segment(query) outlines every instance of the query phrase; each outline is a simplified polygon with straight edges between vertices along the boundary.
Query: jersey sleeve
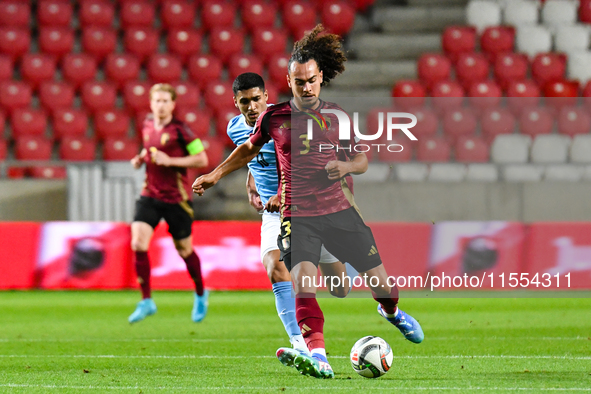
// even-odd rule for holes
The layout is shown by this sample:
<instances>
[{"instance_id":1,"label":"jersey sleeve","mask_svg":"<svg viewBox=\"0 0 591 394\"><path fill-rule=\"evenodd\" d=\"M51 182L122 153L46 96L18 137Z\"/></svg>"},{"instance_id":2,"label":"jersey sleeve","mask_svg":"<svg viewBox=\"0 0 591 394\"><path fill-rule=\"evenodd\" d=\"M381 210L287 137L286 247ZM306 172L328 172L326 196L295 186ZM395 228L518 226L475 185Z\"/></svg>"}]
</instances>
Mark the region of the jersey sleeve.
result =
<instances>
[{"instance_id":1,"label":"jersey sleeve","mask_svg":"<svg viewBox=\"0 0 591 394\"><path fill-rule=\"evenodd\" d=\"M185 142L187 151L190 155L195 155L204 152L205 148L202 142L193 132L187 125L183 123L179 128L179 132L182 138Z\"/></svg>"},{"instance_id":2,"label":"jersey sleeve","mask_svg":"<svg viewBox=\"0 0 591 394\"><path fill-rule=\"evenodd\" d=\"M258 146L262 146L266 143L271 140L270 131L270 120L272 113L268 110L260 115L257 121L253 130L253 134L250 136L250 140L253 145Z\"/></svg>"}]
</instances>

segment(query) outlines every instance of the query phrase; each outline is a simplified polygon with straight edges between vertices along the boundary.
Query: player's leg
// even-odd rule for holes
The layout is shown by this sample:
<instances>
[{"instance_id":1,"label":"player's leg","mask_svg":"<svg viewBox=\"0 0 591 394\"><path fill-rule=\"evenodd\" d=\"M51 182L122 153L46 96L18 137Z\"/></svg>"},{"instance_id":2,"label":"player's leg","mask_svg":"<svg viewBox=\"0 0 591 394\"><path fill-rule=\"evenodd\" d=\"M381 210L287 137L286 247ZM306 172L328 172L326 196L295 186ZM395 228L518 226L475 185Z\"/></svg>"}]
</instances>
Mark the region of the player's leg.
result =
<instances>
[{"instance_id":1,"label":"player's leg","mask_svg":"<svg viewBox=\"0 0 591 394\"><path fill-rule=\"evenodd\" d=\"M319 266L321 274L326 279L325 281L331 295L340 298L345 298L351 289L352 285L352 278L348 278L347 269L345 263L340 262L337 258L328 252L324 246L322 246Z\"/></svg>"}]
</instances>

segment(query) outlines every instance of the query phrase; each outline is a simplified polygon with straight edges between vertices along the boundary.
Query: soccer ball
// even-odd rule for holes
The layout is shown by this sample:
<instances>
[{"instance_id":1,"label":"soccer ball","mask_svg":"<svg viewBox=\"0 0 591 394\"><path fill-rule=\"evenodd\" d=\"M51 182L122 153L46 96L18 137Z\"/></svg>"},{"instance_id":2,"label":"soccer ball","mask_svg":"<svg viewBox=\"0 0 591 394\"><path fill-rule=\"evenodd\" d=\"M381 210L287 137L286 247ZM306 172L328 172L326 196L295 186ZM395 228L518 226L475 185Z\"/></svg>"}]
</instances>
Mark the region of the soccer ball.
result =
<instances>
[{"instance_id":1,"label":"soccer ball","mask_svg":"<svg viewBox=\"0 0 591 394\"><path fill-rule=\"evenodd\" d=\"M380 337L370 336L366 336L357 341L352 348L350 355L350 359L353 369L360 375L367 378L376 378L385 374L391 367L393 359L393 354L391 348L387 342Z\"/></svg>"}]
</instances>

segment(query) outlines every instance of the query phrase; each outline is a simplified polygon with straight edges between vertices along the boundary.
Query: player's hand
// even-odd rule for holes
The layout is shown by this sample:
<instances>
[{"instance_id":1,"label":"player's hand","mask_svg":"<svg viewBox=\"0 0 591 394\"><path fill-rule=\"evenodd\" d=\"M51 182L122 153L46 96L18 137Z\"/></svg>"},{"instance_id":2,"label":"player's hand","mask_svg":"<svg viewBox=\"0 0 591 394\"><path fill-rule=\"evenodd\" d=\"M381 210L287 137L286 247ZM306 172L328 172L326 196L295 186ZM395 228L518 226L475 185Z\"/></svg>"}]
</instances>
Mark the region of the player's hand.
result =
<instances>
[{"instance_id":1,"label":"player's hand","mask_svg":"<svg viewBox=\"0 0 591 394\"><path fill-rule=\"evenodd\" d=\"M277 195L273 195L268 201L266 205L265 204L265 209L269 212L273 213L274 212L280 212L281 204L279 197Z\"/></svg>"},{"instance_id":2,"label":"player's hand","mask_svg":"<svg viewBox=\"0 0 591 394\"><path fill-rule=\"evenodd\" d=\"M248 193L250 205L258 211L260 211L264 208L259 194L255 191L253 193L252 191Z\"/></svg>"},{"instance_id":3,"label":"player's hand","mask_svg":"<svg viewBox=\"0 0 591 394\"><path fill-rule=\"evenodd\" d=\"M142 166L143 162L143 160L139 154L138 154L131 159L130 162L134 169L138 169Z\"/></svg>"},{"instance_id":4,"label":"player's hand","mask_svg":"<svg viewBox=\"0 0 591 394\"><path fill-rule=\"evenodd\" d=\"M217 183L217 180L211 173L200 176L194 182L192 186L193 193L198 194L196 195L202 196L206 190L212 187Z\"/></svg>"},{"instance_id":5,"label":"player's hand","mask_svg":"<svg viewBox=\"0 0 591 394\"><path fill-rule=\"evenodd\" d=\"M160 151L155 148L150 148L150 154L152 162L158 165L168 167L171 165L171 158L167 154L162 151Z\"/></svg>"},{"instance_id":6,"label":"player's hand","mask_svg":"<svg viewBox=\"0 0 591 394\"><path fill-rule=\"evenodd\" d=\"M348 174L349 170L346 162L334 160L328 162L325 168L328 174L328 179L332 180L336 180L340 179Z\"/></svg>"}]
</instances>

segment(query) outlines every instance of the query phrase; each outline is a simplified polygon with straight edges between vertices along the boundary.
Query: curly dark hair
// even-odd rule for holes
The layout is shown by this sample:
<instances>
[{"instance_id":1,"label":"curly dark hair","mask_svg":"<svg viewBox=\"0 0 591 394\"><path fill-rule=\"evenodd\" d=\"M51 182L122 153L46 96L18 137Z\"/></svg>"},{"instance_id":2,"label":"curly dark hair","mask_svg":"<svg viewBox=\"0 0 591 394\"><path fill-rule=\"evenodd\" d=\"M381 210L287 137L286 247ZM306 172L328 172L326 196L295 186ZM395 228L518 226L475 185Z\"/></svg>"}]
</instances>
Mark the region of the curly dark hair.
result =
<instances>
[{"instance_id":1,"label":"curly dark hair","mask_svg":"<svg viewBox=\"0 0 591 394\"><path fill-rule=\"evenodd\" d=\"M301 64L305 63L312 59L316 61L319 70L323 72L323 81L321 86L324 86L345 70L344 64L347 59L342 45L342 41L341 37L335 34L320 34L325 30L322 25L318 24L315 28L294 44L290 59L288 63L288 73L293 62L297 62Z\"/></svg>"}]
</instances>

